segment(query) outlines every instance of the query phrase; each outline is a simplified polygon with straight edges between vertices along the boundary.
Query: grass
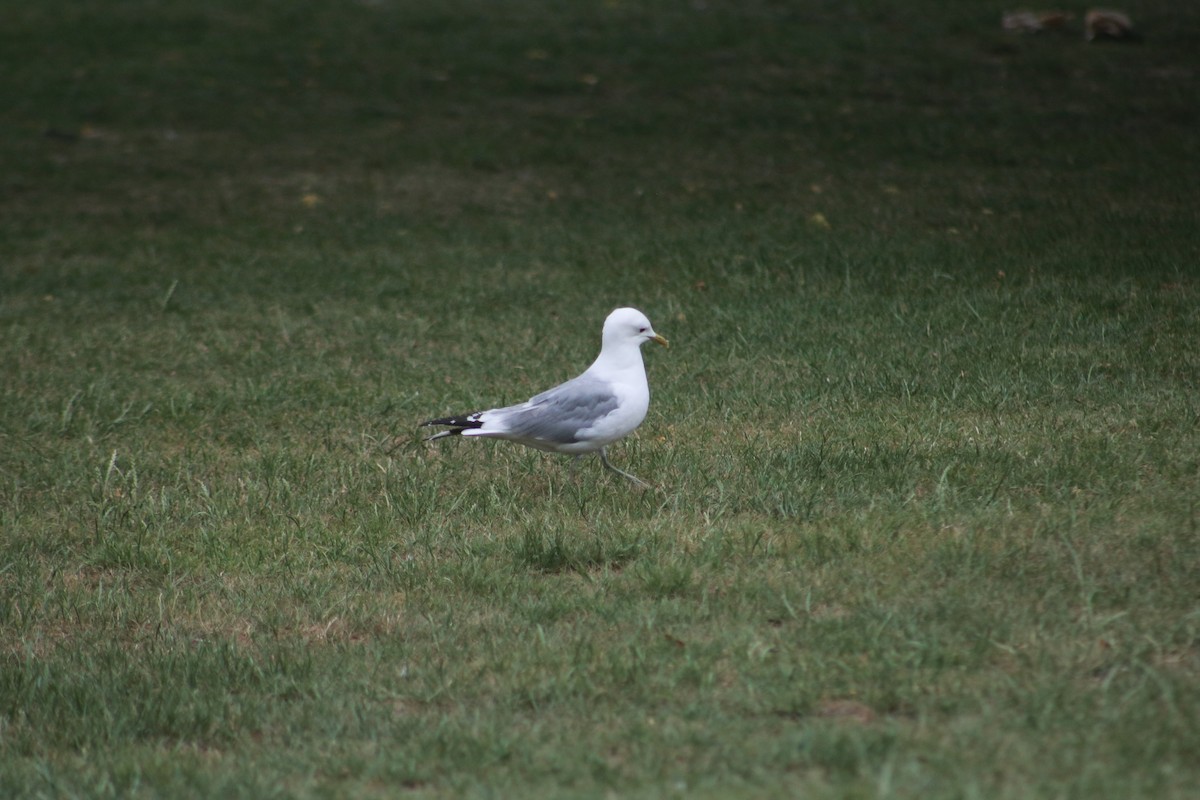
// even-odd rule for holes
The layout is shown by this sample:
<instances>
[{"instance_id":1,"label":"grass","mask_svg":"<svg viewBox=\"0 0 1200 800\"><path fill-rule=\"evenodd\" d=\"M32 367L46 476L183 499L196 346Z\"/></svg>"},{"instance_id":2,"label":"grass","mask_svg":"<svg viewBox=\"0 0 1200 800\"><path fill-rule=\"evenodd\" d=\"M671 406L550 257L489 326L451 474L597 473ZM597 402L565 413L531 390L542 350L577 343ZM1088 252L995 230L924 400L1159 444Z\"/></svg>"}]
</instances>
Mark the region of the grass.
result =
<instances>
[{"instance_id":1,"label":"grass","mask_svg":"<svg viewBox=\"0 0 1200 800\"><path fill-rule=\"evenodd\" d=\"M9 796L431 796L1190 797L1200 776L1200 534L1200 339L1195 12L1157 1L1132 10L1145 39L1134 45L1086 45L1078 35L1006 36L991 4L607 3L548 11L542 3L176 3L4 4L0 159L0 534L0 793ZM604 314L623 303L642 307L674 346L646 354L654 397L646 425L610 457L659 488L641 493L588 462L573 483L562 460L496 443L422 444L414 424L430 416L524 398L590 361Z\"/></svg>"}]
</instances>

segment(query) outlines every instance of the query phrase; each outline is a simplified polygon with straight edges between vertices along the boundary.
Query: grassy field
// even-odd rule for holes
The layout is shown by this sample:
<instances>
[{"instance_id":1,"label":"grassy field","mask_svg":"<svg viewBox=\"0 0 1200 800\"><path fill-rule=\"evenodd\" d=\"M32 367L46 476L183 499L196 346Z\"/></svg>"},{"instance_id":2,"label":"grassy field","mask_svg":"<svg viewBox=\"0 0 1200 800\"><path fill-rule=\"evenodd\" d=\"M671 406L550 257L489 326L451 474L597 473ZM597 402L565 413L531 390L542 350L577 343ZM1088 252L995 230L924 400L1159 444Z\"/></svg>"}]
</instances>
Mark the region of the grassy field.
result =
<instances>
[{"instance_id":1,"label":"grassy field","mask_svg":"<svg viewBox=\"0 0 1200 800\"><path fill-rule=\"evenodd\" d=\"M1159 0L1128 7L1144 38L1135 44L1085 44L1077 16L1066 33L1004 34L994 2L674 2L157 1L0 3L0 511L0 795L15 797L438 797L1187 798L1200 782L1200 189L1200 8ZM565 460L497 442L423 442L415 424L432 416L523 399L589 364L607 311L626 304L642 308L673 347L646 352L654 401L645 425L609 456L656 487L642 492L587 460L572 481Z\"/></svg>"}]
</instances>

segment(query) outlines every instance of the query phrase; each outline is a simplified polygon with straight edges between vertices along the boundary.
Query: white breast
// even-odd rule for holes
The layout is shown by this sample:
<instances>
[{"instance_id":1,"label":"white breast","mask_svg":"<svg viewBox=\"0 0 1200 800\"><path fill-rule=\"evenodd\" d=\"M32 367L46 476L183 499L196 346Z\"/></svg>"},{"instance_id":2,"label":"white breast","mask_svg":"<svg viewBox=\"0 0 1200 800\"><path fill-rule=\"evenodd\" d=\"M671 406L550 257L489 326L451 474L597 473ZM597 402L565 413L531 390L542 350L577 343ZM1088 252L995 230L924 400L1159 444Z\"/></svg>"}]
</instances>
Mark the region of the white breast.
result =
<instances>
[{"instance_id":1,"label":"white breast","mask_svg":"<svg viewBox=\"0 0 1200 800\"><path fill-rule=\"evenodd\" d=\"M648 410L650 394L644 370L639 362L636 367L622 371L623 374L612 376L614 391L618 400L616 409L598 420L590 427L578 432L577 437L581 443L587 443L590 449L596 449L629 435L643 422Z\"/></svg>"}]
</instances>

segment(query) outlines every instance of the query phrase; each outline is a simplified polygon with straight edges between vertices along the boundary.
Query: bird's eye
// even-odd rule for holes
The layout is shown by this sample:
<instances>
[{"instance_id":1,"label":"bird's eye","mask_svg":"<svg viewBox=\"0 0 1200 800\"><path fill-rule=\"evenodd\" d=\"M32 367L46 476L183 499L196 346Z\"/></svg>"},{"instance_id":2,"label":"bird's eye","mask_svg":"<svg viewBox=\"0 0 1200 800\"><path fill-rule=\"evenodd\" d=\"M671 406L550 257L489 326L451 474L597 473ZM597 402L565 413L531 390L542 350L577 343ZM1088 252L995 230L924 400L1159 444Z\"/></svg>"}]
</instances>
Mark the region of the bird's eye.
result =
<instances>
[{"instance_id":1,"label":"bird's eye","mask_svg":"<svg viewBox=\"0 0 1200 800\"><path fill-rule=\"evenodd\" d=\"M645 333L647 330L647 328L645 327L640 327L639 329L639 333Z\"/></svg>"}]
</instances>

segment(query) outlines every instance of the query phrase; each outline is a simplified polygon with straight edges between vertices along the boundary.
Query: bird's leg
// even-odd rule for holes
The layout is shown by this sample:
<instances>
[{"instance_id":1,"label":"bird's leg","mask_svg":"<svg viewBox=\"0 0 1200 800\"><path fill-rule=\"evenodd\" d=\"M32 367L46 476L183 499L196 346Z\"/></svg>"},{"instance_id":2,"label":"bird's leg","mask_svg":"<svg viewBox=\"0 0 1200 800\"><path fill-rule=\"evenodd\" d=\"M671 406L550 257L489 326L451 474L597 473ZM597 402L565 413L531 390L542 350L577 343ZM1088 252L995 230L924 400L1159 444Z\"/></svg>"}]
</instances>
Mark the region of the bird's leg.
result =
<instances>
[{"instance_id":1,"label":"bird's leg","mask_svg":"<svg viewBox=\"0 0 1200 800\"><path fill-rule=\"evenodd\" d=\"M581 454L575 456L570 460L569 471L569 479L573 482L577 482L578 478L577 472L579 463L582 456Z\"/></svg>"},{"instance_id":2,"label":"bird's leg","mask_svg":"<svg viewBox=\"0 0 1200 800\"><path fill-rule=\"evenodd\" d=\"M608 469L624 477L636 485L646 488L652 488L649 484L633 475L619 469L614 466L608 461L604 448L600 448L598 452L603 465Z\"/></svg>"}]
</instances>

